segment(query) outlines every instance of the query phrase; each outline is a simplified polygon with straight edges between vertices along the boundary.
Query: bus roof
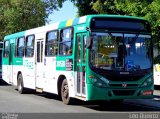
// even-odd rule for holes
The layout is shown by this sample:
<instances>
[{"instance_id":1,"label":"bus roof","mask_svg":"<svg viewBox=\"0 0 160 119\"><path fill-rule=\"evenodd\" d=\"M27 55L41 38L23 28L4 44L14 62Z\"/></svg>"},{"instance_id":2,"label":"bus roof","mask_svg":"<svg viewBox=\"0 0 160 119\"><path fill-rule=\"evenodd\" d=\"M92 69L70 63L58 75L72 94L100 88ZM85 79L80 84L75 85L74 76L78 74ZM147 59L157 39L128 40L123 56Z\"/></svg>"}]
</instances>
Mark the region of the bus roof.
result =
<instances>
[{"instance_id":1,"label":"bus roof","mask_svg":"<svg viewBox=\"0 0 160 119\"><path fill-rule=\"evenodd\" d=\"M24 36L26 32L33 33L38 33L46 31L54 30L59 29L66 27L72 26L85 23L90 21L92 18L97 17L101 17L116 18L132 19L146 20L140 17L129 16L119 15L112 15L104 14L100 14L98 15L88 15L77 18L66 20L67 21L58 22L48 25L35 28L20 32L5 36L4 39L5 40L14 38Z\"/></svg>"}]
</instances>

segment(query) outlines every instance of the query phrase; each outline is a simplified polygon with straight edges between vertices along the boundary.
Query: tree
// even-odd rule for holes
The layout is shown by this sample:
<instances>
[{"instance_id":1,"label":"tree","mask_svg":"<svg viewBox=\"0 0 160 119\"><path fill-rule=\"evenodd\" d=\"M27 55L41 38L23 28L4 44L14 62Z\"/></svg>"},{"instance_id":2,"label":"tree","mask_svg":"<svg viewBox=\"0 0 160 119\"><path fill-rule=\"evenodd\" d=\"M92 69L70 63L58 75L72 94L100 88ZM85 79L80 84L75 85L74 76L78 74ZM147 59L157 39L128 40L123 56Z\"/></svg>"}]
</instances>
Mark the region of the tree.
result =
<instances>
[{"instance_id":1,"label":"tree","mask_svg":"<svg viewBox=\"0 0 160 119\"><path fill-rule=\"evenodd\" d=\"M72 3L73 1L73 3L78 9L77 14L78 12L77 16L82 16L90 14L95 14L96 13L92 8L92 4L91 6L92 1L95 1L93 0L70 0ZM58 0L58 3L59 7L62 7L64 2L68 0Z\"/></svg>"},{"instance_id":2,"label":"tree","mask_svg":"<svg viewBox=\"0 0 160 119\"><path fill-rule=\"evenodd\" d=\"M151 24L152 29L152 33L154 37L154 38L159 37L160 37L160 4L160 0L97 0L92 4L93 6L92 8L98 13L116 14L126 15L130 15L134 16L143 17L148 20Z\"/></svg>"},{"instance_id":3,"label":"tree","mask_svg":"<svg viewBox=\"0 0 160 119\"><path fill-rule=\"evenodd\" d=\"M94 0L71 0L78 9L78 16L82 16L90 14L96 14L96 11L92 9L92 1Z\"/></svg>"},{"instance_id":4,"label":"tree","mask_svg":"<svg viewBox=\"0 0 160 119\"><path fill-rule=\"evenodd\" d=\"M160 0L70 0L76 5L78 9L78 15L81 16L89 14L96 14L94 13L101 14L113 14L126 15L130 15L140 17L142 17L146 19L150 22L152 30L153 38L160 38ZM65 0L63 0L62 4Z\"/></svg>"},{"instance_id":5,"label":"tree","mask_svg":"<svg viewBox=\"0 0 160 119\"><path fill-rule=\"evenodd\" d=\"M125 13L123 10L119 9L117 9L116 5L117 7L117 2L116 2L113 0L96 0L96 1L92 3L92 9L96 11L97 13L102 14L119 14L124 15Z\"/></svg>"},{"instance_id":6,"label":"tree","mask_svg":"<svg viewBox=\"0 0 160 119\"><path fill-rule=\"evenodd\" d=\"M4 35L10 34L16 32L21 31L32 28L37 27L44 25L47 21L48 15L54 11L52 10L58 10L58 9L60 6L59 2L56 0L0 0L0 7L1 5L0 12L0 21L1 25L0 30L0 39L3 39Z\"/></svg>"}]
</instances>

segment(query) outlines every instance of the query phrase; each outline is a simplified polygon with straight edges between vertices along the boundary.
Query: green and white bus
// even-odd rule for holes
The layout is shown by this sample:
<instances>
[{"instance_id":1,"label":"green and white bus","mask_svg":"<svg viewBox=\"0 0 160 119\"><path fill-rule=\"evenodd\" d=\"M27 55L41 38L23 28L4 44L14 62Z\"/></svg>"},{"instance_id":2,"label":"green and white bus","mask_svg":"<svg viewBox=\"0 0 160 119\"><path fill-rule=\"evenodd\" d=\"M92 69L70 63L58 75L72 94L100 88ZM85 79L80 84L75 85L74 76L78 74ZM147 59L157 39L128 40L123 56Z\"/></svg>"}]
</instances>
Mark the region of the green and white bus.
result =
<instances>
[{"instance_id":1,"label":"green and white bus","mask_svg":"<svg viewBox=\"0 0 160 119\"><path fill-rule=\"evenodd\" d=\"M62 100L65 104L69 104L73 98L75 98L86 101L97 100L106 100L117 101L125 99L149 98L153 97L153 60L151 32L149 23L144 19L137 17L114 15L89 15L78 18L72 19L62 22L58 22L53 24L32 29L5 36L4 41L2 72L3 80L10 84L16 85L20 93L24 93L27 88L34 89L39 92L47 92L59 95L61 96Z\"/></svg>"}]
</instances>

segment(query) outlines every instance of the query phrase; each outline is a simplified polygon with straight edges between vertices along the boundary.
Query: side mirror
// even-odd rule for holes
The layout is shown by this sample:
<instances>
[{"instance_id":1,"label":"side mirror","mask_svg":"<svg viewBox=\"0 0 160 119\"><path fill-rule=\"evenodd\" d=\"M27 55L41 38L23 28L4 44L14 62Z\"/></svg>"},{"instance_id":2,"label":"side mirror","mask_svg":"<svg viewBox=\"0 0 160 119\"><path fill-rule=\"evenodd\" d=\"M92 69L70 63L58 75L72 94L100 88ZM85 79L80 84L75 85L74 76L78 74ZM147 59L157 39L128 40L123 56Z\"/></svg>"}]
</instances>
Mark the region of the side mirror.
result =
<instances>
[{"instance_id":1,"label":"side mirror","mask_svg":"<svg viewBox=\"0 0 160 119\"><path fill-rule=\"evenodd\" d=\"M88 37L86 40L86 48L91 49L92 47L93 42L93 38L92 37Z\"/></svg>"}]
</instances>

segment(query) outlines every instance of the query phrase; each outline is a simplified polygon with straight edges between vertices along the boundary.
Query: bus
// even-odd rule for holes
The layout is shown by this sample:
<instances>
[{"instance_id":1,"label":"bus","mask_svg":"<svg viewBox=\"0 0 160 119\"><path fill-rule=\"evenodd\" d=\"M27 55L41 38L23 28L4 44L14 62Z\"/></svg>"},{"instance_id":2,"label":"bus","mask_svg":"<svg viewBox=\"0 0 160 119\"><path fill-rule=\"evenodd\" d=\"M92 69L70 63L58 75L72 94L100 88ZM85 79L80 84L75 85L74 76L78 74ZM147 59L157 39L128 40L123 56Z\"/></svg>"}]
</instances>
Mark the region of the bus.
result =
<instances>
[{"instance_id":1,"label":"bus","mask_svg":"<svg viewBox=\"0 0 160 119\"><path fill-rule=\"evenodd\" d=\"M2 79L2 52L3 46L3 42L0 42L0 79Z\"/></svg>"},{"instance_id":2,"label":"bus","mask_svg":"<svg viewBox=\"0 0 160 119\"><path fill-rule=\"evenodd\" d=\"M110 15L102 14L104 15L88 15L77 18L55 23L48 25L24 31L8 35L4 37L4 42L2 72L3 80L9 84L17 86L19 93L24 93L28 89L32 89L38 92L47 92L59 95L61 97L63 104L70 104L75 99L79 99L85 101L94 101L98 100L116 102L121 102L125 99L144 99L153 98L153 92L154 88L153 81L153 51L151 35L151 29L148 21L142 18L132 16Z\"/></svg>"}]
</instances>

